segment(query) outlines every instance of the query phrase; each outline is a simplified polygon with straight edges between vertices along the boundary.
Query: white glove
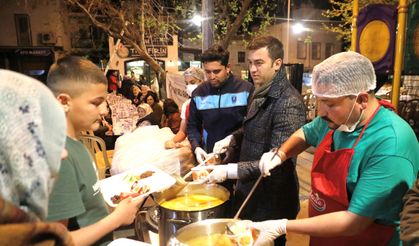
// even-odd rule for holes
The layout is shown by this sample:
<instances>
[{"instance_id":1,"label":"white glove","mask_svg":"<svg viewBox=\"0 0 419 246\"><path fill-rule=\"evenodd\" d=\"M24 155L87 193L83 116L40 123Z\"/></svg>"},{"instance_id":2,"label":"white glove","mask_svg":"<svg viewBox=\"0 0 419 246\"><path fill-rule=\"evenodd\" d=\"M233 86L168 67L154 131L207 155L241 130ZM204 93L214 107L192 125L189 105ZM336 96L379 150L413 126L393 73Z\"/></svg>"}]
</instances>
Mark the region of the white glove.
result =
<instances>
[{"instance_id":1,"label":"white glove","mask_svg":"<svg viewBox=\"0 0 419 246\"><path fill-rule=\"evenodd\" d=\"M197 147L194 152L197 160L199 164L203 163L204 161L205 160L206 160L208 155L202 148L198 147Z\"/></svg>"},{"instance_id":2,"label":"white glove","mask_svg":"<svg viewBox=\"0 0 419 246\"><path fill-rule=\"evenodd\" d=\"M258 230L259 230L260 233L256 241L253 245L254 246L258 246L273 245L273 241L278 237L287 233L286 232L287 219L283 219L279 220L269 220L261 222L253 222L250 226Z\"/></svg>"},{"instance_id":3,"label":"white glove","mask_svg":"<svg viewBox=\"0 0 419 246\"><path fill-rule=\"evenodd\" d=\"M213 148L213 153L217 153L218 154L226 152L227 148L230 144L233 138L233 135L229 135L223 139L216 142Z\"/></svg>"},{"instance_id":4,"label":"white glove","mask_svg":"<svg viewBox=\"0 0 419 246\"><path fill-rule=\"evenodd\" d=\"M264 177L269 176L270 176L270 170L271 170L282 163L282 161L278 154L275 154L275 151L271 151L263 154L259 162L259 168L261 173ZM279 151L284 157L285 155L282 151Z\"/></svg>"},{"instance_id":5,"label":"white glove","mask_svg":"<svg viewBox=\"0 0 419 246\"><path fill-rule=\"evenodd\" d=\"M233 179L237 179L237 168L238 168L237 164L230 164L226 165L216 165L212 171L208 176L208 181L211 183L219 183L224 182L227 178Z\"/></svg>"}]
</instances>

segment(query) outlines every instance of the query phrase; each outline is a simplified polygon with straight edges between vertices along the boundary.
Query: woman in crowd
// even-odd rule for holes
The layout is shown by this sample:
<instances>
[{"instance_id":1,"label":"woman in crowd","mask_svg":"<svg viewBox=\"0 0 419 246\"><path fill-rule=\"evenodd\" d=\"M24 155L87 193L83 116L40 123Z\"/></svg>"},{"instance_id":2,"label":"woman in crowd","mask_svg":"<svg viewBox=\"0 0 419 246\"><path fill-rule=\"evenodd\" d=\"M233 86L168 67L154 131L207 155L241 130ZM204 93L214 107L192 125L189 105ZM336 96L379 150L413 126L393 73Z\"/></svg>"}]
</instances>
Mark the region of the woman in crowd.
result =
<instances>
[{"instance_id":1,"label":"woman in crowd","mask_svg":"<svg viewBox=\"0 0 419 246\"><path fill-rule=\"evenodd\" d=\"M50 245L73 245L72 239L64 226L58 223L44 223L39 221L46 219L48 204L48 200L52 186L57 177L61 161L66 155L64 147L66 135L66 122L64 112L49 89L39 82L33 79L17 73L5 70L0 70L0 119L0 178L0 245L44 245L43 243Z\"/></svg>"},{"instance_id":2,"label":"woman in crowd","mask_svg":"<svg viewBox=\"0 0 419 246\"><path fill-rule=\"evenodd\" d=\"M141 90L137 85L133 85L132 87L132 91L133 95L132 104L133 104L137 107L142 103L141 96Z\"/></svg>"},{"instance_id":3,"label":"woman in crowd","mask_svg":"<svg viewBox=\"0 0 419 246\"><path fill-rule=\"evenodd\" d=\"M139 96L141 102L144 102L146 96L149 91L151 90L149 86L145 85L141 85L140 89L141 91L141 93L140 98Z\"/></svg>"},{"instance_id":4,"label":"woman in crowd","mask_svg":"<svg viewBox=\"0 0 419 246\"><path fill-rule=\"evenodd\" d=\"M152 114L153 112L152 108L146 103L141 103L137 108L138 114L139 116L139 120L138 120L136 125L138 126L151 125L159 125L160 122L158 120L154 114Z\"/></svg>"},{"instance_id":5,"label":"woman in crowd","mask_svg":"<svg viewBox=\"0 0 419 246\"><path fill-rule=\"evenodd\" d=\"M145 97L144 102L148 104L153 110L152 114L158 121L160 126L160 124L163 114L163 110L159 103L160 102L158 98L157 94L151 91L148 91L147 95Z\"/></svg>"}]
</instances>

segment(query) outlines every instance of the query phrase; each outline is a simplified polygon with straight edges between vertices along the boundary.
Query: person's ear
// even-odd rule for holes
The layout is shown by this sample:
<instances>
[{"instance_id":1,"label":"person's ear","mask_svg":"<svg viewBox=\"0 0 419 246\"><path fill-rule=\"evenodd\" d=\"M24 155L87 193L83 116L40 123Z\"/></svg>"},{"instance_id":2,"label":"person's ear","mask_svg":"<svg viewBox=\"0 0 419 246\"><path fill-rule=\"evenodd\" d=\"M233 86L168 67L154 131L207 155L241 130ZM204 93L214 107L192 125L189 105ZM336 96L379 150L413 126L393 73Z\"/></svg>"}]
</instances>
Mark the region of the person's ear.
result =
<instances>
[{"instance_id":1,"label":"person's ear","mask_svg":"<svg viewBox=\"0 0 419 246\"><path fill-rule=\"evenodd\" d=\"M369 99L369 94L365 92L364 93L360 93L358 96L357 101L360 105L361 103L361 105L364 110L367 106Z\"/></svg>"},{"instance_id":2,"label":"person's ear","mask_svg":"<svg viewBox=\"0 0 419 246\"><path fill-rule=\"evenodd\" d=\"M230 63L226 65L227 74L228 73L232 72L231 71L231 64Z\"/></svg>"},{"instance_id":3,"label":"person's ear","mask_svg":"<svg viewBox=\"0 0 419 246\"><path fill-rule=\"evenodd\" d=\"M71 102L71 96L65 93L61 93L56 97L59 102L62 106L64 110L65 114L66 113L69 111Z\"/></svg>"},{"instance_id":4,"label":"person's ear","mask_svg":"<svg viewBox=\"0 0 419 246\"><path fill-rule=\"evenodd\" d=\"M275 71L279 71L281 67L282 63L283 62L281 58L276 59L273 63L273 67Z\"/></svg>"}]
</instances>

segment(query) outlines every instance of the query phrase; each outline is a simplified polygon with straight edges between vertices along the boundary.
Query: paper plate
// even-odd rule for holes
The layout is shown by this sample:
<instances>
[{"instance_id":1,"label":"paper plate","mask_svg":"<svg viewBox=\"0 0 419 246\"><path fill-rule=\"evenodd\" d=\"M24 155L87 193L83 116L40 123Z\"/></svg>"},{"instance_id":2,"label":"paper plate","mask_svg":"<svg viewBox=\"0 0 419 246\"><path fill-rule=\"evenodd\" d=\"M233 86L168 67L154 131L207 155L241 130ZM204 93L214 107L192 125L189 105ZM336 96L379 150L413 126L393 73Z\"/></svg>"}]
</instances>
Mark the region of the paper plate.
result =
<instances>
[{"instance_id":1,"label":"paper plate","mask_svg":"<svg viewBox=\"0 0 419 246\"><path fill-rule=\"evenodd\" d=\"M118 205L111 200L113 196L122 194L120 192L131 193L135 193L130 190L136 180L136 187L148 187L148 191L141 195L135 197L134 199L136 199L147 196L151 193L159 191L166 189L175 184L176 180L173 177L154 166L149 165L136 168L113 176L102 180L99 183L101 192L103 196L105 201L109 206L114 207ZM144 178L139 179L134 176L139 176L144 173L149 171L155 172L151 176Z\"/></svg>"},{"instance_id":2,"label":"paper plate","mask_svg":"<svg viewBox=\"0 0 419 246\"><path fill-rule=\"evenodd\" d=\"M145 246L152 245L144 242L143 242L130 239L124 238L120 238L111 242L108 246Z\"/></svg>"}]
</instances>

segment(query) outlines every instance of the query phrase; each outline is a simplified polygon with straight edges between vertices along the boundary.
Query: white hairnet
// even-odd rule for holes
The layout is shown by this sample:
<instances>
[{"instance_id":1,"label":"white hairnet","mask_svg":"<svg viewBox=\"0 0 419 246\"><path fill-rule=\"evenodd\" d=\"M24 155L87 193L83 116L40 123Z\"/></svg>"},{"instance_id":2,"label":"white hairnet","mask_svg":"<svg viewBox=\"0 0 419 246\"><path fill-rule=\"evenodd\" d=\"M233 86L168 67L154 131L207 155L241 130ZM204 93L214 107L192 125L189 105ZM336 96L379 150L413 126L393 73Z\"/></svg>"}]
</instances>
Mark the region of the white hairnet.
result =
<instances>
[{"instance_id":1,"label":"white hairnet","mask_svg":"<svg viewBox=\"0 0 419 246\"><path fill-rule=\"evenodd\" d=\"M185 70L184 74L185 78L187 76L191 76L196 78L202 81L206 80L205 79L204 73L202 69L195 67L190 67L186 70Z\"/></svg>"},{"instance_id":2,"label":"white hairnet","mask_svg":"<svg viewBox=\"0 0 419 246\"><path fill-rule=\"evenodd\" d=\"M366 92L375 89L376 85L376 78L373 66L369 59L358 53L350 51L336 54L330 57L314 67L312 79L312 86L313 94L318 97L338 97L352 95L357 95L362 92Z\"/></svg>"}]
</instances>

